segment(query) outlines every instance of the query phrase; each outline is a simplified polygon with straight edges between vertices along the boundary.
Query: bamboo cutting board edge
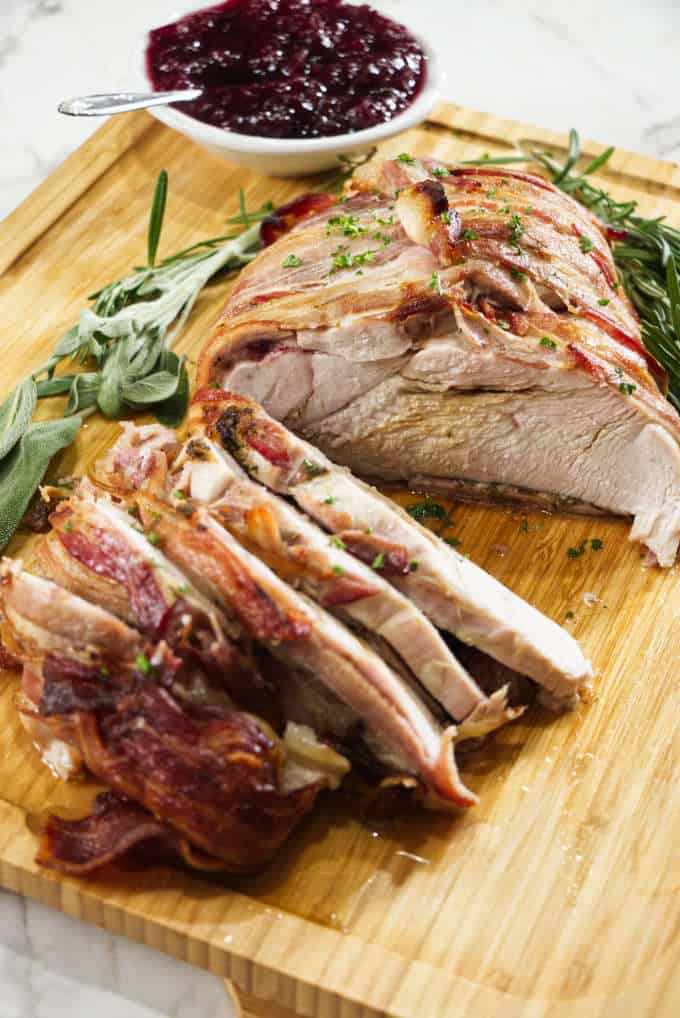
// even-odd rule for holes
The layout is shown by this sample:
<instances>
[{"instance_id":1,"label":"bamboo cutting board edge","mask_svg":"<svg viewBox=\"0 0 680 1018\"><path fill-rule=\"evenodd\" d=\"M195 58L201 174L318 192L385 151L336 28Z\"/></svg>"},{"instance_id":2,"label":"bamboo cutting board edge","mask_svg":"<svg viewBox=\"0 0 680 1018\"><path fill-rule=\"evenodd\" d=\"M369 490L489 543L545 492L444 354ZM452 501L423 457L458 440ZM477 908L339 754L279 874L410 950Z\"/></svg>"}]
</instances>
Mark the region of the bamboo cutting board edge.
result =
<instances>
[{"instance_id":1,"label":"bamboo cutting board edge","mask_svg":"<svg viewBox=\"0 0 680 1018\"><path fill-rule=\"evenodd\" d=\"M32 865L33 839L26 826L27 814L22 808L0 800L0 885L229 977L241 991L245 1016L332 1018L439 1018L444 1015L493 1018L502 1010L505 1018L589 1018L606 1014L608 1018L623 1018L633 1012L670 1018L680 1007L680 990L665 986L673 973L667 964L622 993L556 999L526 996L482 985L424 961L410 959L364 939L272 907L236 892L210 902L205 883L184 876L180 892L176 873L167 876L167 884L145 890L143 877L130 877L130 886L58 879ZM170 149L178 140L145 113L106 123L3 223L0 229L0 269L20 281L25 256L112 170L117 162L144 140L167 138ZM428 126L434 131L447 127L481 148L486 143L502 147L526 138L564 150L564 136L444 104L433 113ZM611 164L611 177L641 193L666 194L672 201L680 198L680 168L634 153L616 152ZM604 147L584 142L584 153L595 155ZM215 169L226 164L210 161Z\"/></svg>"}]
</instances>

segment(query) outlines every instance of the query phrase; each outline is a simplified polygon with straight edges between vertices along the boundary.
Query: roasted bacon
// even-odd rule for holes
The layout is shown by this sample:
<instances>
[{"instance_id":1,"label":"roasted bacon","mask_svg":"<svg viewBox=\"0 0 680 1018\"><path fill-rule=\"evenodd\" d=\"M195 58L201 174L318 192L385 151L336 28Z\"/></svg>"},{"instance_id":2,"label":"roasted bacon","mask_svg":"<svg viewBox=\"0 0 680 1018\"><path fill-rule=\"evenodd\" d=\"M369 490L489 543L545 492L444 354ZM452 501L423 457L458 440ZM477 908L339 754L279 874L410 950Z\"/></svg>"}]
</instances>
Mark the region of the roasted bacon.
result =
<instances>
[{"instance_id":1,"label":"roasted bacon","mask_svg":"<svg viewBox=\"0 0 680 1018\"><path fill-rule=\"evenodd\" d=\"M291 235L262 251L241 275L199 359L198 384L238 392L261 403L272 416L365 479L405 483L420 490L464 483L472 493L503 488L633 518L631 538L645 543L662 566L673 565L680 540L680 417L665 397L665 374L643 345L638 318L619 279L605 227L584 207L540 176L502 166L449 166L428 158L376 159L357 169L347 201L299 225ZM259 428L250 440L271 444L271 432ZM286 269L285 256L294 250L300 266Z\"/></svg>"}]
</instances>

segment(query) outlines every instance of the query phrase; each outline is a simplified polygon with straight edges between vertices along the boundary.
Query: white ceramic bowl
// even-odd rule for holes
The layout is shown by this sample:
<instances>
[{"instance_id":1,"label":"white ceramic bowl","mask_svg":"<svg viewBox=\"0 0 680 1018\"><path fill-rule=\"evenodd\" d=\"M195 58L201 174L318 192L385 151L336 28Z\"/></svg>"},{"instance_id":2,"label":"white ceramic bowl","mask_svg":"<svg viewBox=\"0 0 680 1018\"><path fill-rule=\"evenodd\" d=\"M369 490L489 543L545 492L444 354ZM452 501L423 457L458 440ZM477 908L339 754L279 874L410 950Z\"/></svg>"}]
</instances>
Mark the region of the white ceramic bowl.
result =
<instances>
[{"instance_id":1,"label":"white ceramic bowl","mask_svg":"<svg viewBox=\"0 0 680 1018\"><path fill-rule=\"evenodd\" d=\"M311 174L332 168L337 165L340 156L367 151L378 142L420 124L431 111L439 98L443 76L434 49L415 33L411 33L421 46L427 58L426 77L422 88L414 101L402 112L391 120L367 129L335 136L315 139L279 139L240 134L206 124L181 112L179 107L154 107L148 111L165 124L178 131L216 155L262 174L277 177L293 177ZM155 25L146 30L142 39L142 55L132 73L138 78L133 87L148 91L150 83L146 73L145 60L148 33ZM202 7L199 3L171 20L175 20Z\"/></svg>"}]
</instances>

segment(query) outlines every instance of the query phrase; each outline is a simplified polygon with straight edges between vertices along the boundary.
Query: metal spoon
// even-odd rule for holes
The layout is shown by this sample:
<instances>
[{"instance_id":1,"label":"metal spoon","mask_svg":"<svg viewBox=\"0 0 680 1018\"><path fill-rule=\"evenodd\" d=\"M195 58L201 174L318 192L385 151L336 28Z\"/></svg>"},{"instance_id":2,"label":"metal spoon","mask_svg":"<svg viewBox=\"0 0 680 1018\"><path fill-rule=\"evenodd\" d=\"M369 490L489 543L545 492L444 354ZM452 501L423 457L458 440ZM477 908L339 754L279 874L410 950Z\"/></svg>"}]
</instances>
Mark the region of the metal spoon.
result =
<instances>
[{"instance_id":1,"label":"metal spoon","mask_svg":"<svg viewBox=\"0 0 680 1018\"><path fill-rule=\"evenodd\" d=\"M194 100L202 95L202 89L186 89L182 90L148 93L119 92L84 96L62 101L58 106L58 112L72 116L98 116L114 114L173 103Z\"/></svg>"}]
</instances>

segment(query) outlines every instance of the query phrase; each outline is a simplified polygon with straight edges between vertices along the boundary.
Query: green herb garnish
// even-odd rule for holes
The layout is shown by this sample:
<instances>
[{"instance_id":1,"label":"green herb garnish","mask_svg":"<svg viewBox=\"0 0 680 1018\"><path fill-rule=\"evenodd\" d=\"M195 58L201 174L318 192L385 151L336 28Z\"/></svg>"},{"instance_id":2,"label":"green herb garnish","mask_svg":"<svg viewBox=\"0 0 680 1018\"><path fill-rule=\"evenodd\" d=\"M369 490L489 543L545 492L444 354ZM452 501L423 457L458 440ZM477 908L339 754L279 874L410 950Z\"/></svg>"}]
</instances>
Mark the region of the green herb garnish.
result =
<instances>
[{"instance_id":1,"label":"green herb garnish","mask_svg":"<svg viewBox=\"0 0 680 1018\"><path fill-rule=\"evenodd\" d=\"M135 660L135 667L142 673L147 675L151 673L152 667L148 658L145 654L139 654Z\"/></svg>"},{"instance_id":2,"label":"green herb garnish","mask_svg":"<svg viewBox=\"0 0 680 1018\"><path fill-rule=\"evenodd\" d=\"M294 268L298 267L302 264L302 260L296 254L292 253L284 258L281 264L283 268Z\"/></svg>"},{"instance_id":3,"label":"green herb garnish","mask_svg":"<svg viewBox=\"0 0 680 1018\"><path fill-rule=\"evenodd\" d=\"M520 238L524 232L524 227L520 216L516 213L511 215L509 236L511 241L514 245L518 244Z\"/></svg>"},{"instance_id":4,"label":"green herb garnish","mask_svg":"<svg viewBox=\"0 0 680 1018\"><path fill-rule=\"evenodd\" d=\"M591 251L594 247L594 243L588 236L584 235L579 235L579 244L582 252L587 253Z\"/></svg>"},{"instance_id":5,"label":"green herb garnish","mask_svg":"<svg viewBox=\"0 0 680 1018\"><path fill-rule=\"evenodd\" d=\"M385 552L379 552L372 561L371 566L375 570L379 570L383 568L385 561Z\"/></svg>"},{"instance_id":6,"label":"green herb garnish","mask_svg":"<svg viewBox=\"0 0 680 1018\"><path fill-rule=\"evenodd\" d=\"M552 349L556 349L557 345L556 341L548 337L544 336L539 341L540 345Z\"/></svg>"},{"instance_id":7,"label":"green herb garnish","mask_svg":"<svg viewBox=\"0 0 680 1018\"><path fill-rule=\"evenodd\" d=\"M414 164L416 160L408 153L400 153L397 157L397 161L407 164Z\"/></svg>"},{"instance_id":8,"label":"green herb garnish","mask_svg":"<svg viewBox=\"0 0 680 1018\"><path fill-rule=\"evenodd\" d=\"M480 238L478 232L473 229L467 228L462 231L461 236L463 239L472 241Z\"/></svg>"},{"instance_id":9,"label":"green herb garnish","mask_svg":"<svg viewBox=\"0 0 680 1018\"><path fill-rule=\"evenodd\" d=\"M373 250L368 250L364 252L355 254L350 252L348 248L341 246L333 254L331 265L330 274L346 269L361 267L374 259L376 252Z\"/></svg>"},{"instance_id":10,"label":"green herb garnish","mask_svg":"<svg viewBox=\"0 0 680 1018\"><path fill-rule=\"evenodd\" d=\"M326 468L315 463L310 460L305 458L302 462L302 465L309 477L316 477L326 472Z\"/></svg>"},{"instance_id":11,"label":"green herb garnish","mask_svg":"<svg viewBox=\"0 0 680 1018\"><path fill-rule=\"evenodd\" d=\"M442 295L442 290L441 277L439 272L434 271L431 276L429 284L429 288L435 290L438 295Z\"/></svg>"},{"instance_id":12,"label":"green herb garnish","mask_svg":"<svg viewBox=\"0 0 680 1018\"><path fill-rule=\"evenodd\" d=\"M624 394L631 395L636 389L636 385L632 383L620 383L618 387L620 392Z\"/></svg>"},{"instance_id":13,"label":"green herb garnish","mask_svg":"<svg viewBox=\"0 0 680 1018\"><path fill-rule=\"evenodd\" d=\"M446 510L441 504L428 500L405 507L407 512L412 518L418 521L422 521L428 519L444 519L446 516Z\"/></svg>"}]
</instances>

